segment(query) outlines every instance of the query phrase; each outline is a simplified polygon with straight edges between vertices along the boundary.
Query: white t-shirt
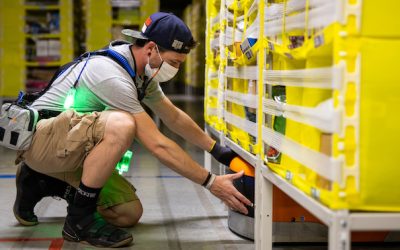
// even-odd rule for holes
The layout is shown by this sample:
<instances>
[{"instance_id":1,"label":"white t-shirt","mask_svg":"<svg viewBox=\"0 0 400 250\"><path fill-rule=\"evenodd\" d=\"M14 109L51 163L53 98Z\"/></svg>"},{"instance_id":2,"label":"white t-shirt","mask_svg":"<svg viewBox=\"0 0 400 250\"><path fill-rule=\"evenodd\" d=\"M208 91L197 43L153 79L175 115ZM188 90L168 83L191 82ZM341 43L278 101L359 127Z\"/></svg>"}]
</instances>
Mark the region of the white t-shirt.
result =
<instances>
[{"instance_id":1,"label":"white t-shirt","mask_svg":"<svg viewBox=\"0 0 400 250\"><path fill-rule=\"evenodd\" d=\"M133 114L143 112L144 110L140 103L134 82L126 70L110 58L106 56L91 56L84 69L77 85L74 104L74 109L79 112L86 112L110 110L122 110ZM75 82L86 61L85 59L74 67L72 66L68 69L55 80L49 90L32 104L32 107L38 110L44 109L56 111L64 111L63 107L67 94ZM165 96L159 85L159 83L153 80L148 86L146 90L146 95L142 101L146 104L157 101ZM112 49L124 56L128 61L134 70L134 61L130 48L130 44L114 46ZM143 81L137 74L135 80L139 87L143 84Z\"/></svg>"}]
</instances>

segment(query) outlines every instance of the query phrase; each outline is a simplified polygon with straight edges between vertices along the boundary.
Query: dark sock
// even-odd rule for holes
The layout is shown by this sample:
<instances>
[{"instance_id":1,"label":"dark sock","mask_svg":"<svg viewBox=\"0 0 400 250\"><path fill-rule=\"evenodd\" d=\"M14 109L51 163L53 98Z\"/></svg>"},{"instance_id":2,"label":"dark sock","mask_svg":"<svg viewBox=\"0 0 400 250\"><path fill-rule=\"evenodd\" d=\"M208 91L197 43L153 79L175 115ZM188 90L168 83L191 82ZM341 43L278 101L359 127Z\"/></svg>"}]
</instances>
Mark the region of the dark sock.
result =
<instances>
[{"instance_id":1,"label":"dark sock","mask_svg":"<svg viewBox=\"0 0 400 250\"><path fill-rule=\"evenodd\" d=\"M97 201L101 190L101 188L93 188L86 186L81 180L79 187L76 192L73 202L69 205L68 210L68 220L76 223L80 221L80 220L88 215L93 214L96 212L97 205Z\"/></svg>"},{"instance_id":2,"label":"dark sock","mask_svg":"<svg viewBox=\"0 0 400 250\"><path fill-rule=\"evenodd\" d=\"M87 186L81 181L78 189L77 190L73 204L77 206L78 207L86 207L91 205L96 204L98 198L101 190L101 188L92 188Z\"/></svg>"}]
</instances>

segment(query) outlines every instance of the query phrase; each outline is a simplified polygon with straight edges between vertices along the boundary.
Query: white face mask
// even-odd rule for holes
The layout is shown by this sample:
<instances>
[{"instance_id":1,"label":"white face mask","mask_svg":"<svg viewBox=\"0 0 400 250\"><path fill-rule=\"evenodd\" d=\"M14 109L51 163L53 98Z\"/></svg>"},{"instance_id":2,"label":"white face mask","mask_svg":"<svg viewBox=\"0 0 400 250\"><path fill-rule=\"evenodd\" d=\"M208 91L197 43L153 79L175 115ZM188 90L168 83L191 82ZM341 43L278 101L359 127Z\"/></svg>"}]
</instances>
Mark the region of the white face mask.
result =
<instances>
[{"instance_id":1,"label":"white face mask","mask_svg":"<svg viewBox=\"0 0 400 250\"><path fill-rule=\"evenodd\" d=\"M150 78L152 78L157 81L160 82L165 82L171 80L177 73L179 69L172 66L162 59L162 58L158 51L158 49L156 46L157 52L161 60L161 65L157 68L152 69L149 62L149 58L148 57L148 62L145 67L145 75Z\"/></svg>"}]
</instances>

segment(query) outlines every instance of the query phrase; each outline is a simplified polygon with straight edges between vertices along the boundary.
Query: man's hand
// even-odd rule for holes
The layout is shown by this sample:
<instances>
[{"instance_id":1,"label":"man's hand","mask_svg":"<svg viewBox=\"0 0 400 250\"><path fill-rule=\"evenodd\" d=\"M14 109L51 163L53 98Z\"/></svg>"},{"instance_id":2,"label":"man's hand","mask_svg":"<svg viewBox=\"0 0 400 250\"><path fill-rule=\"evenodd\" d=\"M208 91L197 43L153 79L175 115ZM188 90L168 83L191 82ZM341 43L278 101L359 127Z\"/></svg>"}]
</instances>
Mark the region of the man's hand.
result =
<instances>
[{"instance_id":1,"label":"man's hand","mask_svg":"<svg viewBox=\"0 0 400 250\"><path fill-rule=\"evenodd\" d=\"M217 176L215 180L210 189L211 193L223 201L228 207L232 209L240 212L244 214L248 214L248 210L244 205L251 206L251 201L241 194L232 184L233 180L240 178L244 174L244 170L240 172L235 174L230 174L219 176Z\"/></svg>"},{"instance_id":2,"label":"man's hand","mask_svg":"<svg viewBox=\"0 0 400 250\"><path fill-rule=\"evenodd\" d=\"M216 160L225 165L228 166L233 159L233 158L237 156L237 155L233 150L228 147L219 145L217 142L211 150L210 153Z\"/></svg>"}]
</instances>

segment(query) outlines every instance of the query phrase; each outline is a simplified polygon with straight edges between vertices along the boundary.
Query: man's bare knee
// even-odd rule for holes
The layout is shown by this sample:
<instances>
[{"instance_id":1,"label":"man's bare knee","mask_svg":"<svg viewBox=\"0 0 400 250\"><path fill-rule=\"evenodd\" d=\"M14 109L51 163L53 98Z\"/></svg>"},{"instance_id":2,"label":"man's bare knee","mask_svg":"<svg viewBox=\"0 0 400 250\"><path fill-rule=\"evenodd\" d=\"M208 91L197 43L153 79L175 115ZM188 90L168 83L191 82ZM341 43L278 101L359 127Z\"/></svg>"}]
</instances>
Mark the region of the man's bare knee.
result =
<instances>
[{"instance_id":1,"label":"man's bare knee","mask_svg":"<svg viewBox=\"0 0 400 250\"><path fill-rule=\"evenodd\" d=\"M113 111L108 117L105 129L104 134L103 140L105 140L111 143L115 143L122 144L129 146L132 142L134 138L135 134L136 127L135 125L135 121L132 115L126 112L118 111Z\"/></svg>"},{"instance_id":2,"label":"man's bare knee","mask_svg":"<svg viewBox=\"0 0 400 250\"><path fill-rule=\"evenodd\" d=\"M99 213L110 223L116 226L121 227L131 227L137 224L141 217L143 213L143 208L140 200L137 200L121 204L105 209L98 209Z\"/></svg>"}]
</instances>

